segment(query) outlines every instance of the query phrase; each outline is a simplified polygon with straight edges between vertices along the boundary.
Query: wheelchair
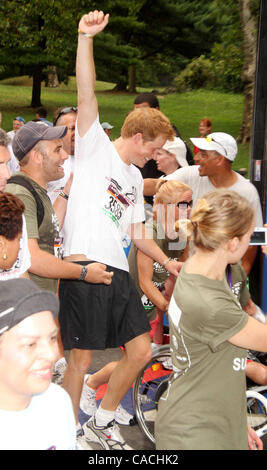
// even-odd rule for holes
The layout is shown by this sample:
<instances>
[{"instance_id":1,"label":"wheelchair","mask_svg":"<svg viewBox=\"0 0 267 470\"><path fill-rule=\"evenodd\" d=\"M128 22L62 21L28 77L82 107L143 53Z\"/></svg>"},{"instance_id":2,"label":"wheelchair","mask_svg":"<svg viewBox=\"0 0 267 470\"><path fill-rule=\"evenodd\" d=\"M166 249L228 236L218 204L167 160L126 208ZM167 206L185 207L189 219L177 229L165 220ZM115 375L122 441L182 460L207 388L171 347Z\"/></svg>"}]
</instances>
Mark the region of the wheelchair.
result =
<instances>
[{"instance_id":1,"label":"wheelchair","mask_svg":"<svg viewBox=\"0 0 267 470\"><path fill-rule=\"evenodd\" d=\"M252 381L251 379L247 378L247 411L248 423L256 432L260 438L266 437L263 440L265 449L267 444L267 385L259 385ZM248 351L248 359L252 360L253 362L257 362L267 367L267 354L255 351Z\"/></svg>"},{"instance_id":2,"label":"wheelchair","mask_svg":"<svg viewBox=\"0 0 267 470\"><path fill-rule=\"evenodd\" d=\"M133 388L133 398L135 415L140 428L146 437L155 445L154 430L154 424L157 412L158 402L161 396L167 388L169 376L172 372L171 364L171 354L169 345L168 344L160 346L152 353L152 358L142 370L135 381Z\"/></svg>"},{"instance_id":3,"label":"wheelchair","mask_svg":"<svg viewBox=\"0 0 267 470\"><path fill-rule=\"evenodd\" d=\"M256 431L257 435L261 438L267 433L267 399L265 395L267 394L267 386L255 386L246 391L247 403L247 416L248 424Z\"/></svg>"}]
</instances>

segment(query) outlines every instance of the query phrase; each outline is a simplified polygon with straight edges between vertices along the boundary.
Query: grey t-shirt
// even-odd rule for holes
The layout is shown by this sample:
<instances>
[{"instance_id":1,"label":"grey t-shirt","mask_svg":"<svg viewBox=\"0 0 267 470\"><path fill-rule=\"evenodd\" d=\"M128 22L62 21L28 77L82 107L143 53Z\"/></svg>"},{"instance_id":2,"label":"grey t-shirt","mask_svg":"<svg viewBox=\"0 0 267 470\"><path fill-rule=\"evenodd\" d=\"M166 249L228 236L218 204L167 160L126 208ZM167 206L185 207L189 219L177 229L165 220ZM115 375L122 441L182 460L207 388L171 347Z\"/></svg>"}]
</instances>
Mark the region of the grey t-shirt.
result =
<instances>
[{"instance_id":1,"label":"grey t-shirt","mask_svg":"<svg viewBox=\"0 0 267 470\"><path fill-rule=\"evenodd\" d=\"M245 326L249 317L241 308L237 299L228 286L226 278L222 281L209 279L200 275L186 273L186 264L178 276L174 291L174 300L182 312L178 327L170 319L170 341L174 370L167 390L160 400L156 423L156 439L157 449L170 449L191 450L196 449L215 450L248 449L245 385L245 372L247 351L231 344L228 340Z\"/></svg>"}]
</instances>

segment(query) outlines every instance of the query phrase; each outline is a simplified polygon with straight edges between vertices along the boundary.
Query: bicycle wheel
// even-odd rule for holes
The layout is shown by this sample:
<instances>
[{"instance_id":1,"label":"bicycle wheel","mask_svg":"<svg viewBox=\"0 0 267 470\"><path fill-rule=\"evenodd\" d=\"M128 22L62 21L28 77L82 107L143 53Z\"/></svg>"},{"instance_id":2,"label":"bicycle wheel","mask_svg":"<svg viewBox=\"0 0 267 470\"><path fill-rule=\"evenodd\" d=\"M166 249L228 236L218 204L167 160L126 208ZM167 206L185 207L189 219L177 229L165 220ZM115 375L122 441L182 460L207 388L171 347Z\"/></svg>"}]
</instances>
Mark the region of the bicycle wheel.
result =
<instances>
[{"instance_id":1,"label":"bicycle wheel","mask_svg":"<svg viewBox=\"0 0 267 470\"><path fill-rule=\"evenodd\" d=\"M247 415L248 423L256 432L259 437L261 437L267 433L267 400L264 395L254 390L249 390L246 392L247 400ZM266 392L266 387L265 390Z\"/></svg>"},{"instance_id":2,"label":"bicycle wheel","mask_svg":"<svg viewBox=\"0 0 267 470\"><path fill-rule=\"evenodd\" d=\"M159 346L158 350L153 353L151 361L147 364L139 374L134 384L133 391L133 396L135 412L138 423L142 431L149 440L153 443L155 443L154 432L154 424L157 412L158 401L166 389L168 384L168 378L172 371L170 364L171 354L169 345Z\"/></svg>"}]
</instances>

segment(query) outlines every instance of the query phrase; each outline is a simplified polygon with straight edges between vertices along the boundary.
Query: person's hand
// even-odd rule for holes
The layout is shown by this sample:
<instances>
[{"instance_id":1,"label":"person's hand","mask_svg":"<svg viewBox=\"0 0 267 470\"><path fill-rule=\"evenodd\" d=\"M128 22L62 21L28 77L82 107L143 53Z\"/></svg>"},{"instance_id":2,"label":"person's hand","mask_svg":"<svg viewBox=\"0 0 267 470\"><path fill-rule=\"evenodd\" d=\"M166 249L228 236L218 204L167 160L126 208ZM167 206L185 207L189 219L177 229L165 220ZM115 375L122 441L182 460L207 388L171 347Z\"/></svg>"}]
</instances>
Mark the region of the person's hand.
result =
<instances>
[{"instance_id":1,"label":"person's hand","mask_svg":"<svg viewBox=\"0 0 267 470\"><path fill-rule=\"evenodd\" d=\"M248 427L248 449L251 450L263 450L263 443L261 439L259 438L254 429L249 426Z\"/></svg>"},{"instance_id":2,"label":"person's hand","mask_svg":"<svg viewBox=\"0 0 267 470\"><path fill-rule=\"evenodd\" d=\"M109 14L105 14L101 11L96 10L90 12L82 17L79 23L78 31L84 33L89 34L92 36L94 36L103 31L107 24L108 24L109 18Z\"/></svg>"},{"instance_id":3,"label":"person's hand","mask_svg":"<svg viewBox=\"0 0 267 470\"><path fill-rule=\"evenodd\" d=\"M183 265L183 262L176 261L172 260L171 260L167 262L164 267L170 274L172 274L177 277L177 276Z\"/></svg>"},{"instance_id":4,"label":"person's hand","mask_svg":"<svg viewBox=\"0 0 267 470\"><path fill-rule=\"evenodd\" d=\"M111 285L113 274L115 273L106 271L106 265L99 263L91 263L86 266L88 269L88 271L84 280L89 283L91 283L98 284L98 283L102 284Z\"/></svg>"}]
</instances>

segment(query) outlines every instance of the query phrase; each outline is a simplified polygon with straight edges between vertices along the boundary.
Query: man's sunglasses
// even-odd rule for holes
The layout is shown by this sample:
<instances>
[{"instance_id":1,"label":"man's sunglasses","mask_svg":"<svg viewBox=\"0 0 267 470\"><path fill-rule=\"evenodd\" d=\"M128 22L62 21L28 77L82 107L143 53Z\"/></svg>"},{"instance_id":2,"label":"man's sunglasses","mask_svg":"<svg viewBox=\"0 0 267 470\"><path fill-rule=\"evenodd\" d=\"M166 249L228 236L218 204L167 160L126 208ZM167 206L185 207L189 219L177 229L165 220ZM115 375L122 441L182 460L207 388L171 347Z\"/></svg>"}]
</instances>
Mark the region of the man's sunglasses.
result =
<instances>
[{"instance_id":1,"label":"man's sunglasses","mask_svg":"<svg viewBox=\"0 0 267 470\"><path fill-rule=\"evenodd\" d=\"M74 112L76 113L78 109L77 107L66 107L62 109L58 114L54 120L53 125L55 126L58 120L61 116L69 113Z\"/></svg>"}]
</instances>

